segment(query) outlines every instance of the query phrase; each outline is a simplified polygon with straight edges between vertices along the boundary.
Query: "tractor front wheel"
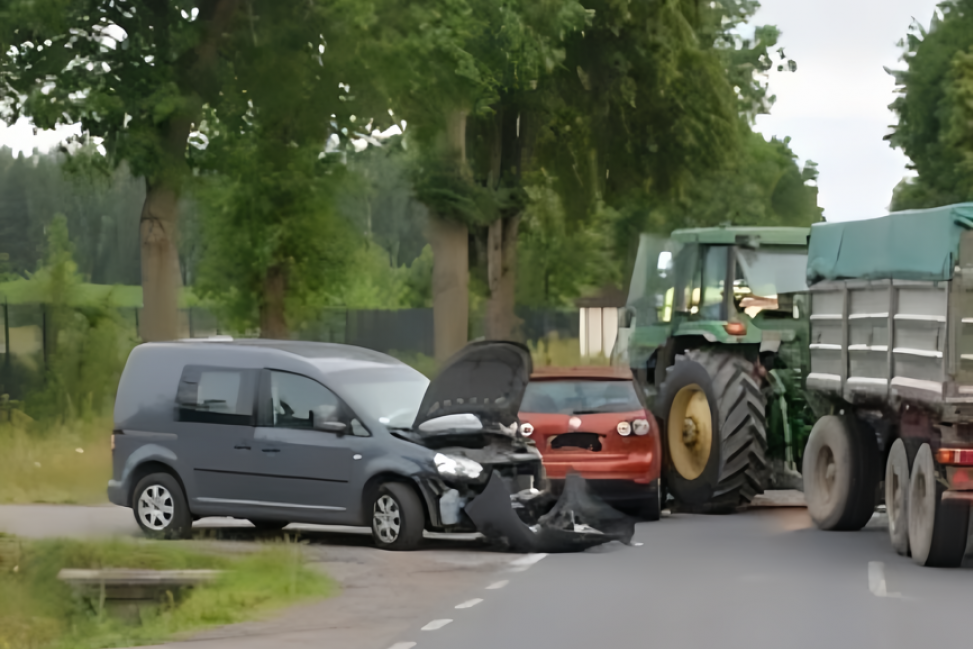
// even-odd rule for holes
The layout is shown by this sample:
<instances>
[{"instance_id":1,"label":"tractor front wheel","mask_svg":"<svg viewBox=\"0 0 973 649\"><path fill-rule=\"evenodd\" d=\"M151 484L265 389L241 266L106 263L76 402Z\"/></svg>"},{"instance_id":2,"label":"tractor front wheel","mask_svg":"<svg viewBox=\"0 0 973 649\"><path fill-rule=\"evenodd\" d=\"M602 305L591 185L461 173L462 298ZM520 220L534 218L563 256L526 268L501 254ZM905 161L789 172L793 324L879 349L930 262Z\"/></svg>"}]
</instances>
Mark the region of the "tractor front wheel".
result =
<instances>
[{"instance_id":1,"label":"tractor front wheel","mask_svg":"<svg viewBox=\"0 0 973 649\"><path fill-rule=\"evenodd\" d=\"M767 481L765 399L755 378L755 365L738 355L719 351L695 350L676 357L675 362L668 370L657 400L657 416L664 421L663 440L665 451L664 474L668 490L679 503L698 510L713 512L728 512L751 502L756 495L763 492Z\"/></svg>"}]
</instances>

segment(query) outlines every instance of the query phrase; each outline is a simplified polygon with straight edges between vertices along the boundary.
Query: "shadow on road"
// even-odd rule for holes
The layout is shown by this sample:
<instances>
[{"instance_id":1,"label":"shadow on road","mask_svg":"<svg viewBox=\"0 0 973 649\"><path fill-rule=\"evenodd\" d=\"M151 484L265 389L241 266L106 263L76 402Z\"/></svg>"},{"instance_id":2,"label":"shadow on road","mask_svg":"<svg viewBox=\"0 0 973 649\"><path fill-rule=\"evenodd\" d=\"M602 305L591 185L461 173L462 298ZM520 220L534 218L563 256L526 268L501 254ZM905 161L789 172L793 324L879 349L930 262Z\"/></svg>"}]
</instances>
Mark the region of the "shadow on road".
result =
<instances>
[{"instance_id":1,"label":"shadow on road","mask_svg":"<svg viewBox=\"0 0 973 649\"><path fill-rule=\"evenodd\" d=\"M238 542L276 542L285 541L305 543L314 546L330 546L376 548L368 528L338 528L330 526L293 525L279 531L269 531L259 530L242 521L208 526L208 520L204 519L194 526L193 540L233 541ZM461 535L427 534L418 551L466 550L479 552L488 551L502 552L502 549L492 545L478 535L467 534Z\"/></svg>"}]
</instances>

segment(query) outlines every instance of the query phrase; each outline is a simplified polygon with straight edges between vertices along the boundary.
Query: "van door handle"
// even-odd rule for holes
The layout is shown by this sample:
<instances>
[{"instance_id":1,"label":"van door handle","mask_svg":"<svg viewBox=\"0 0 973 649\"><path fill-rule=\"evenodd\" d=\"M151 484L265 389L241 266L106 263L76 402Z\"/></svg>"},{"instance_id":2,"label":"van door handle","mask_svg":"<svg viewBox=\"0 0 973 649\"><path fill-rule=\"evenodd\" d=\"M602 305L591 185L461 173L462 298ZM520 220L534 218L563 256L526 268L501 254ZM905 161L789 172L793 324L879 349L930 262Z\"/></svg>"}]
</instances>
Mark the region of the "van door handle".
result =
<instances>
[{"instance_id":1,"label":"van door handle","mask_svg":"<svg viewBox=\"0 0 973 649\"><path fill-rule=\"evenodd\" d=\"M277 453L281 452L279 448L265 448L261 450L265 453Z\"/></svg>"},{"instance_id":2,"label":"van door handle","mask_svg":"<svg viewBox=\"0 0 973 649\"><path fill-rule=\"evenodd\" d=\"M233 449L240 450L251 450L251 447L248 445L237 445L233 447L235 448Z\"/></svg>"}]
</instances>

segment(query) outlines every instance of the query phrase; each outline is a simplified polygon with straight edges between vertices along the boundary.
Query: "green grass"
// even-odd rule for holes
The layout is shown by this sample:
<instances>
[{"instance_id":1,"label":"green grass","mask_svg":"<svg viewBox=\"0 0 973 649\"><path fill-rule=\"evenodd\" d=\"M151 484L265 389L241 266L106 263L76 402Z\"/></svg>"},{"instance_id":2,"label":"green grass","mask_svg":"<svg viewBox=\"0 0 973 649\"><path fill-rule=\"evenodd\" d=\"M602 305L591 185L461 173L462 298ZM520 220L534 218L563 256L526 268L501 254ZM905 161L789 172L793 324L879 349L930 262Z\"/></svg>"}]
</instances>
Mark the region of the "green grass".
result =
<instances>
[{"instance_id":1,"label":"green grass","mask_svg":"<svg viewBox=\"0 0 973 649\"><path fill-rule=\"evenodd\" d=\"M591 366L610 366L610 360L602 354L595 356L582 356L580 352L580 344L578 338L560 338L555 332L546 338L527 343L531 351L534 367L568 367Z\"/></svg>"},{"instance_id":2,"label":"green grass","mask_svg":"<svg viewBox=\"0 0 973 649\"><path fill-rule=\"evenodd\" d=\"M99 542L64 540L26 541L0 535L0 642L0 649L93 649L151 644L204 629L260 617L295 602L334 594L336 587L328 578L304 565L299 545L289 542L266 544L254 553L234 558L207 553L189 543L116 540ZM140 624L125 623L98 610L98 604L75 596L70 588L55 578L61 568L221 569L227 572L213 585L196 588L178 602L171 600L154 613L144 616Z\"/></svg>"},{"instance_id":3,"label":"green grass","mask_svg":"<svg viewBox=\"0 0 973 649\"><path fill-rule=\"evenodd\" d=\"M34 422L18 411L13 411L13 422L5 421L7 412L0 414L0 449L0 503L97 503L106 501L106 486L112 472L110 442L112 423L111 417L97 418L89 422L76 421L68 425L44 425Z\"/></svg>"},{"instance_id":4,"label":"green grass","mask_svg":"<svg viewBox=\"0 0 973 649\"><path fill-rule=\"evenodd\" d=\"M112 306L123 308L142 308L142 286L116 285L106 285L83 283L70 298L70 303L75 306L85 306L110 302ZM0 283L0 300L5 299L8 304L14 305L40 302L38 296L42 294L41 283L34 279L18 279ZM180 308L195 306L198 301L189 287L180 290Z\"/></svg>"}]
</instances>

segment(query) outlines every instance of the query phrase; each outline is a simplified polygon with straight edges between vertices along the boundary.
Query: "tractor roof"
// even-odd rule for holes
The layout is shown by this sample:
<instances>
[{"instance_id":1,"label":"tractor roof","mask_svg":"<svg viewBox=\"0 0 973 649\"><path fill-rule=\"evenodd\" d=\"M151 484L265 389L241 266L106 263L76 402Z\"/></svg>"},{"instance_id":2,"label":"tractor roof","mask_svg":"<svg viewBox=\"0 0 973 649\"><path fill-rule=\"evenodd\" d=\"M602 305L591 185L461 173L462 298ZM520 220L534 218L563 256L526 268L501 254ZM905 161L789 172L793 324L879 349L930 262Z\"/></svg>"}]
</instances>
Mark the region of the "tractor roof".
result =
<instances>
[{"instance_id":1,"label":"tractor roof","mask_svg":"<svg viewBox=\"0 0 973 649\"><path fill-rule=\"evenodd\" d=\"M973 229L973 202L929 209L895 212L885 216L864 220L818 224L811 228L807 272L808 285L827 280L852 279L890 279L936 281L949 280L959 259L960 236L963 232Z\"/></svg>"},{"instance_id":2,"label":"tractor roof","mask_svg":"<svg viewBox=\"0 0 973 649\"><path fill-rule=\"evenodd\" d=\"M807 246L810 228L792 227L727 226L684 229L672 231L671 238L676 241L682 243L719 244L735 244L741 239L748 239L764 245Z\"/></svg>"}]
</instances>

